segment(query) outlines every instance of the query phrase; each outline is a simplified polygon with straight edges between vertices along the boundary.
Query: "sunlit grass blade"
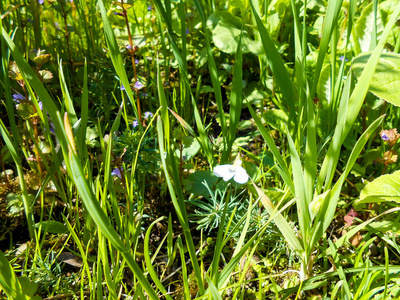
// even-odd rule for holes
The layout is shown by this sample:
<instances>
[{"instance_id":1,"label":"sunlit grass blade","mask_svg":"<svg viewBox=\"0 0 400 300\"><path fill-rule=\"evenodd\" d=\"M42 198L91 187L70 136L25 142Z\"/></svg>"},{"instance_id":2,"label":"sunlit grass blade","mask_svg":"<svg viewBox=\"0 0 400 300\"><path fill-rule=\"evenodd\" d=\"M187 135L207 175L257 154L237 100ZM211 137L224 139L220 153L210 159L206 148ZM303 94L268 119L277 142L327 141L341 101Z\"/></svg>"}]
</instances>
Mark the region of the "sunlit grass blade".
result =
<instances>
[{"instance_id":1,"label":"sunlit grass blade","mask_svg":"<svg viewBox=\"0 0 400 300\"><path fill-rule=\"evenodd\" d=\"M125 88L125 90L128 96L134 111L137 120L140 120L139 115L138 108L134 100L135 100L132 91L130 87L130 82L128 79L124 66L116 39L110 23L107 16L107 13L102 0L99 0L98 3L100 10L103 22L104 30L107 43L109 49L109 53L115 69L121 81ZM138 121L139 128L142 129L143 125Z\"/></svg>"},{"instance_id":2,"label":"sunlit grass blade","mask_svg":"<svg viewBox=\"0 0 400 300\"><path fill-rule=\"evenodd\" d=\"M85 60L84 68L83 81L83 86L81 102L81 123L76 135L77 139L77 145L80 153L84 159L88 157L88 153L86 145L86 138L87 126L89 118L89 111L88 80L87 65L87 61Z\"/></svg>"},{"instance_id":3,"label":"sunlit grass blade","mask_svg":"<svg viewBox=\"0 0 400 300\"><path fill-rule=\"evenodd\" d=\"M165 137L167 142L166 144L169 148L170 142L170 133L168 111L168 105L166 97L163 86L162 79L161 79L159 63L158 59L157 58L157 90L161 108L161 117L165 125L164 126Z\"/></svg>"},{"instance_id":4,"label":"sunlit grass blade","mask_svg":"<svg viewBox=\"0 0 400 300\"><path fill-rule=\"evenodd\" d=\"M352 295L345 275L343 271L343 268L339 259L337 249L332 241L330 239L328 240L330 247L333 260L337 269L337 274L338 272L339 277L342 281L342 286L344 287L344 291L346 295L346 299L352 299Z\"/></svg>"},{"instance_id":5,"label":"sunlit grass blade","mask_svg":"<svg viewBox=\"0 0 400 300\"><path fill-rule=\"evenodd\" d=\"M330 161L334 155L334 146L341 145L355 122L368 91L370 83L374 74L381 53L385 46L386 41L400 13L400 3L398 3L390 17L381 36L378 44L369 59L348 101L348 107L343 130L336 131L326 156ZM330 170L327 170L326 165L330 162L326 159L325 159L322 166L320 175L318 179L317 192L322 188L323 180L325 180L325 190L330 188L333 176L333 171L336 167L337 162L336 158L331 166ZM346 101L346 98L341 101ZM338 118L341 116L338 113Z\"/></svg>"},{"instance_id":6,"label":"sunlit grass blade","mask_svg":"<svg viewBox=\"0 0 400 300\"><path fill-rule=\"evenodd\" d=\"M252 209L253 209L252 200L253 197L250 197L249 206L247 210L246 217L246 222L241 233L236 245L235 250L232 256L234 256L240 251L243 246L248 229L250 224ZM232 231L236 229L234 228L233 228Z\"/></svg>"},{"instance_id":7,"label":"sunlit grass blade","mask_svg":"<svg viewBox=\"0 0 400 300\"><path fill-rule=\"evenodd\" d=\"M331 40L332 34L334 30L335 26L337 26L337 21L342 5L343 0L329 0L326 10L326 15L324 23L322 35L321 40L319 47L318 58L316 67L314 71L314 78L310 96L314 97L319 79L325 56L329 48L329 44Z\"/></svg>"},{"instance_id":8,"label":"sunlit grass blade","mask_svg":"<svg viewBox=\"0 0 400 300\"><path fill-rule=\"evenodd\" d=\"M69 115L72 123L73 124L75 125L78 120L74 107L74 105L69 92L68 89L67 83L64 76L64 73L62 65L62 61L60 58L59 65L59 73L60 79L59 77L61 89L64 101L62 102L65 104L65 108Z\"/></svg>"},{"instance_id":9,"label":"sunlit grass blade","mask_svg":"<svg viewBox=\"0 0 400 300\"><path fill-rule=\"evenodd\" d=\"M184 252L184 248L181 237L179 235L177 242L180 255L181 259L182 271L183 280L184 290L184 299L187 300L191 299L190 294L190 289L188 281L187 269Z\"/></svg>"},{"instance_id":10,"label":"sunlit grass blade","mask_svg":"<svg viewBox=\"0 0 400 300\"><path fill-rule=\"evenodd\" d=\"M48 113L55 126L56 134L59 140L61 145L65 144L66 137L64 132L62 129L63 127L61 117L56 113L59 111L57 107L54 103L51 97L48 93L43 84L39 79L36 74L28 63L23 57L21 53L14 43L6 33L2 30L2 35L4 40L8 46L19 69L21 73L24 77L26 82L28 82L42 102L44 107Z\"/></svg>"},{"instance_id":11,"label":"sunlit grass blade","mask_svg":"<svg viewBox=\"0 0 400 300\"><path fill-rule=\"evenodd\" d=\"M71 225L67 218L63 216L64 221L69 231L79 250L83 263L83 270L81 280L82 284L84 282L83 278L85 273L87 274L88 282L89 286L92 286L92 277L89 265L87 258L87 251L84 250L82 243L78 237L74 229Z\"/></svg>"},{"instance_id":12,"label":"sunlit grass blade","mask_svg":"<svg viewBox=\"0 0 400 300\"><path fill-rule=\"evenodd\" d=\"M301 232L302 232L305 250L308 249L308 243L307 243L310 232L309 233L311 218L310 219L309 204L312 199L307 199L307 195L306 193L303 172L299 155L296 150L296 148L292 139L289 132L287 132L287 136L290 150L290 154L292 165L293 179L295 190L295 194L297 206L297 211L299 222Z\"/></svg>"},{"instance_id":13,"label":"sunlit grass blade","mask_svg":"<svg viewBox=\"0 0 400 300\"><path fill-rule=\"evenodd\" d=\"M263 45L268 64L271 69L275 79L279 87L284 99L288 110L290 115L290 119L293 123L296 115L295 108L295 97L293 85L282 59L273 42L268 32L255 9L252 1L250 1L251 6L254 18L255 18L259 32L261 37L261 41Z\"/></svg>"},{"instance_id":14,"label":"sunlit grass blade","mask_svg":"<svg viewBox=\"0 0 400 300\"><path fill-rule=\"evenodd\" d=\"M262 226L246 243L241 249L240 251L236 252L235 251L236 255L232 257L228 264L220 272L218 284L218 289L224 288L227 284L232 275L233 270L236 268L243 256L250 247L254 246L254 243L264 234L268 227L270 223L274 218L278 217L278 222L281 215L282 211L288 207L284 206L279 210L274 209L273 213L270 217ZM293 244L296 246L302 247L298 240L296 243L295 239L297 239L295 235ZM294 234L294 232L291 233Z\"/></svg>"},{"instance_id":15,"label":"sunlit grass blade","mask_svg":"<svg viewBox=\"0 0 400 300\"><path fill-rule=\"evenodd\" d=\"M291 248L297 252L300 257L305 250L299 240L296 236L293 229L286 220L283 216L276 208L268 197L253 183L253 186L261 200L262 203L267 211L273 219L280 231Z\"/></svg>"},{"instance_id":16,"label":"sunlit grass blade","mask_svg":"<svg viewBox=\"0 0 400 300\"><path fill-rule=\"evenodd\" d=\"M157 9L166 22L165 22L168 30L168 34L173 53L178 63L180 74L188 88L192 104L192 108L194 113L195 122L199 132L199 139L200 143L209 163L212 167L215 164L209 141L197 108L197 104L193 95L191 92L190 84L188 79L187 68L185 68L184 60L175 39L171 24L167 21L168 17L166 12L160 0L155 0L155 2ZM164 126L169 126L168 124Z\"/></svg>"},{"instance_id":17,"label":"sunlit grass blade","mask_svg":"<svg viewBox=\"0 0 400 300\"><path fill-rule=\"evenodd\" d=\"M98 227L104 235L111 243L116 250L120 251L120 252L148 295L152 299L158 299L158 298L151 285L143 274L143 272L137 264L129 250L125 246L98 202L95 198L93 191L89 186L81 165L76 153L72 150L71 141L69 139L69 154L66 158L66 163L69 171L74 181L78 191L89 213Z\"/></svg>"},{"instance_id":18,"label":"sunlit grass blade","mask_svg":"<svg viewBox=\"0 0 400 300\"><path fill-rule=\"evenodd\" d=\"M229 229L226 225L225 222L227 215L227 211L229 203L230 197L229 199L229 194L223 193L222 198L226 197L225 198L225 202L220 223L217 234L216 243L216 245L214 249L213 257L210 269L210 273L208 275L212 280L214 285L218 286L219 267L221 254L224 246L224 236Z\"/></svg>"},{"instance_id":19,"label":"sunlit grass blade","mask_svg":"<svg viewBox=\"0 0 400 300\"><path fill-rule=\"evenodd\" d=\"M162 284L157 274L152 265L149 248L149 243L151 231L154 225L164 219L164 217L160 217L151 223L150 225L147 229L144 242L144 255L147 268L147 270L157 287L163 294L166 299L172 300L172 297L168 295L167 291L163 285Z\"/></svg>"},{"instance_id":20,"label":"sunlit grass blade","mask_svg":"<svg viewBox=\"0 0 400 300\"><path fill-rule=\"evenodd\" d=\"M371 223L377 219L388 214L389 214L400 211L400 207L396 207L386 211L375 217L371 218L356 226L350 230L344 235L337 240L335 242L335 247L337 248L341 247L347 242L349 242L350 238L356 234L356 233L365 228L367 228L367 225ZM330 255L330 249L328 248L320 253L318 257L319 258L324 257L322 256Z\"/></svg>"},{"instance_id":21,"label":"sunlit grass blade","mask_svg":"<svg viewBox=\"0 0 400 300\"><path fill-rule=\"evenodd\" d=\"M285 183L290 189L293 195L295 195L294 183L291 178L287 165L274 142L268 131L265 127L261 120L257 115L249 103L247 106L255 122L257 127L260 131L269 149L272 153L277 162L276 166L278 171Z\"/></svg>"},{"instance_id":22,"label":"sunlit grass blade","mask_svg":"<svg viewBox=\"0 0 400 300\"><path fill-rule=\"evenodd\" d=\"M164 144L164 132L162 123L160 117L157 120L157 130L158 134L161 158L162 165L164 172L169 191L177 216L182 227L189 253L192 263L199 288L200 295L203 295L205 290L199 264L197 259L189 224L186 211L185 203L181 189L178 185L175 189L169 174L169 170L168 166L172 167L172 172L173 180L176 185L180 184L179 174L173 159L173 154L169 149L165 149Z\"/></svg>"},{"instance_id":23,"label":"sunlit grass blade","mask_svg":"<svg viewBox=\"0 0 400 300\"><path fill-rule=\"evenodd\" d=\"M217 288L214 284L212 280L208 277L205 278L207 278L207 282L209 286L209 289L211 293L212 299L218 300L222 300L222 298Z\"/></svg>"},{"instance_id":24,"label":"sunlit grass blade","mask_svg":"<svg viewBox=\"0 0 400 300\"><path fill-rule=\"evenodd\" d=\"M317 215L314 225L313 234L311 245L313 245L323 234L327 229L335 215L338 199L339 201L340 192L347 176L350 172L364 147L367 142L371 136L375 131L383 122L384 116L382 116L374 121L360 137L353 148L344 170L342 174L326 198L324 199L319 212Z\"/></svg>"},{"instance_id":25,"label":"sunlit grass blade","mask_svg":"<svg viewBox=\"0 0 400 300\"><path fill-rule=\"evenodd\" d=\"M5 86L2 86L0 92L4 89L6 107L7 113L10 124L13 137L15 142L21 144L21 140L20 133L17 127L15 120L15 111L14 104L12 100L11 89L5 88L10 86L9 70L9 66L10 52L6 47L6 43L0 43L1 51L1 83ZM2 36L3 28L3 23L0 18L0 36Z\"/></svg>"},{"instance_id":26,"label":"sunlit grass blade","mask_svg":"<svg viewBox=\"0 0 400 300\"><path fill-rule=\"evenodd\" d=\"M233 79L232 83L233 87L230 98L229 124L229 129L227 143L227 149L223 154L221 159L221 163L227 161L230 155L231 150L235 139L238 125L240 120L242 107L243 99L242 66L243 65L242 58L242 53L241 49L242 41L242 35L241 33L239 40L235 60L233 75Z\"/></svg>"},{"instance_id":27,"label":"sunlit grass blade","mask_svg":"<svg viewBox=\"0 0 400 300\"><path fill-rule=\"evenodd\" d=\"M389 258L388 249L385 245L384 251L385 257L385 286L383 299L386 299L388 290L389 276Z\"/></svg>"},{"instance_id":28,"label":"sunlit grass blade","mask_svg":"<svg viewBox=\"0 0 400 300\"><path fill-rule=\"evenodd\" d=\"M7 259L4 254L0 250L0 287L7 295L11 299L20 300L24 300L28 298L22 293L22 288L12 267Z\"/></svg>"},{"instance_id":29,"label":"sunlit grass blade","mask_svg":"<svg viewBox=\"0 0 400 300\"><path fill-rule=\"evenodd\" d=\"M225 115L223 107L223 102L221 88L221 84L218 78L218 70L211 50L210 39L207 29L206 21L202 7L198 0L194 0L196 7L201 18L202 23L204 30L205 38L205 42L207 49L207 60L208 64L214 93L218 109L221 129L222 129L223 143L223 153L226 154L222 156L221 164L225 163L227 158L228 158L226 153L227 149L227 138L228 130L226 124Z\"/></svg>"}]
</instances>

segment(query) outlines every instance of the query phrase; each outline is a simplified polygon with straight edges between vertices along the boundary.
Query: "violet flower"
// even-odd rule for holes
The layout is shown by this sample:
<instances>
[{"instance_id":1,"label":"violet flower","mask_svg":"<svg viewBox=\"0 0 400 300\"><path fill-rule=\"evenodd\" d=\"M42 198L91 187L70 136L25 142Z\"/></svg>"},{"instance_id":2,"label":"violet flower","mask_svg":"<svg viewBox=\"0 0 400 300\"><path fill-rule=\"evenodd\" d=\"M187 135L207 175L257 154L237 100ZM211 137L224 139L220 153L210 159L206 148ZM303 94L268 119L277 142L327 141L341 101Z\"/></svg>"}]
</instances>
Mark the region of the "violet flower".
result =
<instances>
[{"instance_id":1,"label":"violet flower","mask_svg":"<svg viewBox=\"0 0 400 300\"><path fill-rule=\"evenodd\" d=\"M19 101L23 101L27 99L21 94L17 93L12 95L14 101L18 104L21 102Z\"/></svg>"},{"instance_id":2,"label":"violet flower","mask_svg":"<svg viewBox=\"0 0 400 300\"><path fill-rule=\"evenodd\" d=\"M112 176L116 176L120 178L121 180L122 178L121 170L118 168L116 168L112 170L111 174Z\"/></svg>"},{"instance_id":3,"label":"violet flower","mask_svg":"<svg viewBox=\"0 0 400 300\"><path fill-rule=\"evenodd\" d=\"M148 118L153 117L153 113L149 111L148 111L144 113L144 118L146 119L150 119Z\"/></svg>"},{"instance_id":4,"label":"violet flower","mask_svg":"<svg viewBox=\"0 0 400 300\"><path fill-rule=\"evenodd\" d=\"M136 80L134 87L138 90L139 90L145 86L141 83L142 82L137 81Z\"/></svg>"}]
</instances>

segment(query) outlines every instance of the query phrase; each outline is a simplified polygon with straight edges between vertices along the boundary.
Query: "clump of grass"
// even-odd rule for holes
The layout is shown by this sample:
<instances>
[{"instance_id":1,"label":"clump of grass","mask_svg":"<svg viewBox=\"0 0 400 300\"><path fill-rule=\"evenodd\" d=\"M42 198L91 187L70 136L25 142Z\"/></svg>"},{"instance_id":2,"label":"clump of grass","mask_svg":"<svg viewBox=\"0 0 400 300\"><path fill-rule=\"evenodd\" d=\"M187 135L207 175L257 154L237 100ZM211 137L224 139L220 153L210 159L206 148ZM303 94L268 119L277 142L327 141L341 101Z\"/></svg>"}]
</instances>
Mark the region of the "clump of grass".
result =
<instances>
[{"instance_id":1,"label":"clump of grass","mask_svg":"<svg viewBox=\"0 0 400 300\"><path fill-rule=\"evenodd\" d=\"M326 5L317 2L271 1L266 3L239 1L153 1L31 1L28 6L16 5L7 0L1 3L1 102L0 215L4 216L0 237L3 241L0 256L0 287L9 298L28 297L35 299L62 296L88 298L186 299L207 297L212 299L305 298L357 299L399 297L398 271L397 194L388 192L397 178L398 125L399 121L397 93L390 82L398 80L399 31L394 26L400 12L400 6L395 0L375 1L328 1ZM56 260L68 254L81 259L79 264L70 268L66 259ZM26 238L16 238L19 230L25 231ZM234 158L239 155L243 164L240 168Z\"/></svg>"}]
</instances>

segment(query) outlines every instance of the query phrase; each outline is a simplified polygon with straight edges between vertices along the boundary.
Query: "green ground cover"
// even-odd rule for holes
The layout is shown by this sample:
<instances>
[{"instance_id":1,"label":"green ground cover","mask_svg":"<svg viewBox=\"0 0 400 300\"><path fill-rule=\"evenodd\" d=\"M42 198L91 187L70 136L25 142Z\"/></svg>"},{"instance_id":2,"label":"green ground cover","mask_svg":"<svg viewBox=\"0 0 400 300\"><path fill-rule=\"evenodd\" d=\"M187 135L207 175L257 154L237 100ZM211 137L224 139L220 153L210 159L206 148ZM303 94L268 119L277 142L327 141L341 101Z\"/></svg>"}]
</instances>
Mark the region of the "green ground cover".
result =
<instances>
[{"instance_id":1,"label":"green ground cover","mask_svg":"<svg viewBox=\"0 0 400 300\"><path fill-rule=\"evenodd\" d=\"M1 65L0 78L0 299L25 299L400 299L400 174L398 164L400 105L400 3L396 0L230 0L138 0L134 1L80 0L6 0L0 2L1 23L0 30Z\"/></svg>"}]
</instances>

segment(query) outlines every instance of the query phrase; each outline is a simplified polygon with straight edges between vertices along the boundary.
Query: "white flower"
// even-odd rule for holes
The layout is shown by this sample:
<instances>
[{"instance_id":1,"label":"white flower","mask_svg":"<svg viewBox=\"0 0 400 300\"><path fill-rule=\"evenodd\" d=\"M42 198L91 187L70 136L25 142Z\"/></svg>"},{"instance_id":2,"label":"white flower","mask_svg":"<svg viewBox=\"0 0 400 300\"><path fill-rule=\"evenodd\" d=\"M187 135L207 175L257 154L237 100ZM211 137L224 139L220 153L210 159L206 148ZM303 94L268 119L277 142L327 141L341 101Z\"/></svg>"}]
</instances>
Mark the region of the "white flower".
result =
<instances>
[{"instance_id":1,"label":"white flower","mask_svg":"<svg viewBox=\"0 0 400 300\"><path fill-rule=\"evenodd\" d=\"M238 184L243 184L247 182L249 178L249 176L244 168L241 166L242 162L240 159L236 159L234 163L231 165L228 164L216 166L213 171L214 175L218 177L222 177L224 181L227 181L233 178L235 182L240 183Z\"/></svg>"}]
</instances>

